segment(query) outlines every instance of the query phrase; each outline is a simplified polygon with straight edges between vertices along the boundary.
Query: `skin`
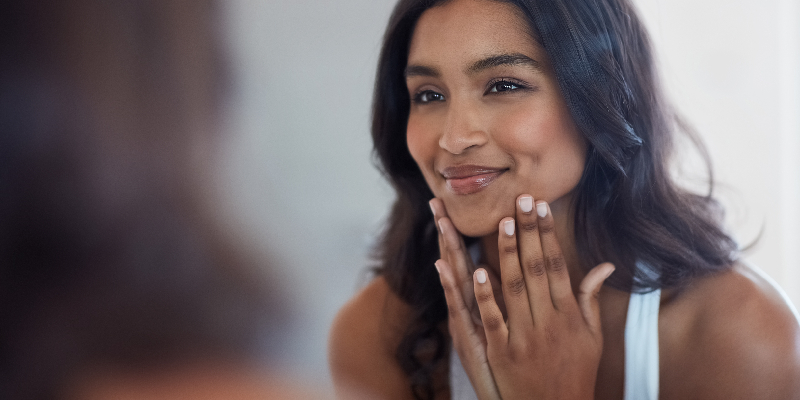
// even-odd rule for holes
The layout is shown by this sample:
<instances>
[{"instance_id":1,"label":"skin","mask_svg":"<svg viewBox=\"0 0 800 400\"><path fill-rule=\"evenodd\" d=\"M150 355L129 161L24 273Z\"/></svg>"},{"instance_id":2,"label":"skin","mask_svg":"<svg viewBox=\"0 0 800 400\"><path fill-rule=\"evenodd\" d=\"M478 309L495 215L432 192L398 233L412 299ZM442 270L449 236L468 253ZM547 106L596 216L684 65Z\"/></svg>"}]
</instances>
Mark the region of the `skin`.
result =
<instances>
[{"instance_id":1,"label":"skin","mask_svg":"<svg viewBox=\"0 0 800 400\"><path fill-rule=\"evenodd\" d=\"M549 202L561 248L570 265L575 265L578 259L572 236L571 198L583 172L586 155L586 144L571 118L558 86L554 72L544 49L533 40L516 8L508 4L453 2L427 11L420 18L411 41L407 71L424 68L436 74L407 74L406 82L412 102L407 127L407 145L434 194L443 204L455 229L465 235L482 238L489 272L493 282L499 282L499 264L497 240L497 225L501 218L515 215L514 198L523 193L531 193L535 199ZM442 171L447 167L474 165L506 169L499 177L482 191L468 195L460 195L450 189ZM478 70L473 67L484 60L503 55L522 55L533 61L501 64ZM575 276L572 281L580 282L582 278Z\"/></svg>"},{"instance_id":2,"label":"skin","mask_svg":"<svg viewBox=\"0 0 800 400\"><path fill-rule=\"evenodd\" d=\"M478 305L481 323L475 324L462 294L466 277L474 268L456 231L446 224L448 217L439 199L433 199L434 218L442 225L440 244L444 259L436 261L449 309L449 330L456 350L480 399L586 399L592 397L603 340L599 312L598 293L602 282L615 270L611 264L603 264L592 270L581 283L576 299L554 229L553 216L545 202L538 202L533 212L531 195L522 195L517 200L516 219L506 218L500 221L497 238L500 255L502 290L506 312L499 309L484 267L475 270L473 282L474 296Z\"/></svg>"},{"instance_id":3,"label":"skin","mask_svg":"<svg viewBox=\"0 0 800 400\"><path fill-rule=\"evenodd\" d=\"M82 371L68 386L59 398L66 400L102 400L106 399L127 400L221 399L241 400L272 399L276 400L331 399L332 396L311 388L307 385L300 386L295 378L270 370L266 370L241 362L191 362L164 367L153 367L143 370L134 368L106 367Z\"/></svg>"},{"instance_id":4,"label":"skin","mask_svg":"<svg viewBox=\"0 0 800 400\"><path fill-rule=\"evenodd\" d=\"M586 156L586 144L570 117L544 50L531 39L514 7L504 4L497 5L505 12L480 15L478 9L465 9L463 13L449 11L462 9L461 2L431 9L420 18L411 42L406 78L407 86L412 102L407 128L408 148L436 197L442 199L457 229L465 235L479 237L495 234L496 224L501 218L515 214L512 199L522 191L529 192L550 203L559 220L567 213L571 193L581 177ZM449 167L469 164L508 169L485 190L464 197L449 190L441 171ZM478 68L480 62L502 55L522 55L529 59ZM429 70L427 74L414 72L421 68Z\"/></svg>"},{"instance_id":5,"label":"skin","mask_svg":"<svg viewBox=\"0 0 800 400\"><path fill-rule=\"evenodd\" d=\"M482 399L559 398L623 399L624 332L629 294L600 286L612 267L602 263L586 275L577 260L569 204L585 163L586 147L565 106L546 54L528 32L524 20L512 5L484 0L455 0L424 12L415 29L409 53L407 84L412 100L407 135L409 149L436 197L432 202L443 259L437 263L449 308L448 330L474 387ZM773 286L748 266L736 264L728 271L695 280L681 289L663 289L659 315L660 399L800 399L800 331L795 314ZM347 304L334 321L330 342L330 362L334 381L340 390L356 387L369 391L376 398L413 399L408 382L393 355L409 318L407 308L379 277ZM482 191L466 195L452 192L441 171L446 167L469 164L501 168L506 171ZM479 284L459 234L482 237L484 259L479 271L487 271L487 283ZM535 62L496 65L476 71L475 64L497 54L523 55ZM525 194L548 207L545 217L521 210L519 198ZM505 221L515 220L514 235L505 235ZM447 372L442 369L434 379L446 387ZM439 397L450 398L446 390Z\"/></svg>"}]
</instances>

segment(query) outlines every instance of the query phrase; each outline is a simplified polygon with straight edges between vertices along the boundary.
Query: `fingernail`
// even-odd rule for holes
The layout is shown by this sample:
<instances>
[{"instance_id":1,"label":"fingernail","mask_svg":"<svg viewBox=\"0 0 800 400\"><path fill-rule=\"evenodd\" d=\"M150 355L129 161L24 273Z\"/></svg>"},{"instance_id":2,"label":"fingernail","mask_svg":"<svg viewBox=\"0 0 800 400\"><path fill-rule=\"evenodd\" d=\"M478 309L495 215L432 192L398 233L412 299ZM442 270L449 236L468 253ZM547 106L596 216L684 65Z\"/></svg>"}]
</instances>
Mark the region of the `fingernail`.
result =
<instances>
[{"instance_id":1,"label":"fingernail","mask_svg":"<svg viewBox=\"0 0 800 400\"><path fill-rule=\"evenodd\" d=\"M486 283L487 275L486 277L486 272L482 270L478 270L477 272L476 270L476 278L478 282L478 283L482 284Z\"/></svg>"},{"instance_id":2,"label":"fingernail","mask_svg":"<svg viewBox=\"0 0 800 400\"><path fill-rule=\"evenodd\" d=\"M435 216L436 215L436 211L433 205L432 201L433 200L429 201L429 206L433 215Z\"/></svg>"},{"instance_id":3,"label":"fingernail","mask_svg":"<svg viewBox=\"0 0 800 400\"><path fill-rule=\"evenodd\" d=\"M536 205L537 213L539 217L543 218L547 215L548 209L547 205L545 202L541 202Z\"/></svg>"},{"instance_id":4,"label":"fingernail","mask_svg":"<svg viewBox=\"0 0 800 400\"><path fill-rule=\"evenodd\" d=\"M439 273L440 275L441 271L440 268L438 264L438 260L434 265L437 271L437 273Z\"/></svg>"},{"instance_id":5,"label":"fingernail","mask_svg":"<svg viewBox=\"0 0 800 400\"><path fill-rule=\"evenodd\" d=\"M532 211L533 205L533 200L531 196L524 196L519 199L519 204L521 211L525 213L529 213Z\"/></svg>"},{"instance_id":6,"label":"fingernail","mask_svg":"<svg viewBox=\"0 0 800 400\"><path fill-rule=\"evenodd\" d=\"M443 232L442 223L440 219L438 222L437 220L437 225L440 233L443 234L444 234Z\"/></svg>"},{"instance_id":7,"label":"fingernail","mask_svg":"<svg viewBox=\"0 0 800 400\"><path fill-rule=\"evenodd\" d=\"M615 270L615 268L611 268L606 274L604 278L604 280L608 278Z\"/></svg>"},{"instance_id":8,"label":"fingernail","mask_svg":"<svg viewBox=\"0 0 800 400\"><path fill-rule=\"evenodd\" d=\"M509 236L513 236L514 232L514 220L508 220L504 222L504 229L505 233Z\"/></svg>"}]
</instances>

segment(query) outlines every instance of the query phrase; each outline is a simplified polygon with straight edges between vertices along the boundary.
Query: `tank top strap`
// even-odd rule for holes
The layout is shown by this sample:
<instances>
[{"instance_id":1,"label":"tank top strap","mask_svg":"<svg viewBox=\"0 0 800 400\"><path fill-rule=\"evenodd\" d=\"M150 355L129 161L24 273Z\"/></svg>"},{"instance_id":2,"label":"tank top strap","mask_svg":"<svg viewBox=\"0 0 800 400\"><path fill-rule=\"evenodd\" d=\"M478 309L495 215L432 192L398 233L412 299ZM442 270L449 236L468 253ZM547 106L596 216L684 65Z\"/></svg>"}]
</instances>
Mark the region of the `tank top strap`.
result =
<instances>
[{"instance_id":1,"label":"tank top strap","mask_svg":"<svg viewBox=\"0 0 800 400\"><path fill-rule=\"evenodd\" d=\"M660 305L661 289L646 293L632 293L629 302L625 330L625 365L624 400L657 400L659 391L659 349L658 320Z\"/></svg>"},{"instance_id":2,"label":"tank top strap","mask_svg":"<svg viewBox=\"0 0 800 400\"><path fill-rule=\"evenodd\" d=\"M630 299L627 312L625 331L625 355L624 400L657 400L659 391L659 353L658 320L660 307L661 289L645 293L632 293ZM475 392L463 367L457 352L451 348L449 364L451 396L452 400L478 400ZM480 245L473 245L468 249L474 263L478 264L480 257Z\"/></svg>"}]
</instances>

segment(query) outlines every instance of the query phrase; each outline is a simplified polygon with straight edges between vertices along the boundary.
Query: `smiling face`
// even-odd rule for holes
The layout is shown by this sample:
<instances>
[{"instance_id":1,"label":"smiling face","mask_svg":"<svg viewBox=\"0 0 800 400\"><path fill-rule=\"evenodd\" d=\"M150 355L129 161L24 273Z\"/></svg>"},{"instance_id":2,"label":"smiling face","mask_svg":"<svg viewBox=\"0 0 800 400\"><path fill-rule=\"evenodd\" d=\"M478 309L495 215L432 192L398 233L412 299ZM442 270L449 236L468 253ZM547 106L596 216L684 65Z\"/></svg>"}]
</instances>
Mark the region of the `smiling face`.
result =
<instances>
[{"instance_id":1,"label":"smiling face","mask_svg":"<svg viewBox=\"0 0 800 400\"><path fill-rule=\"evenodd\" d=\"M513 216L516 196L526 193L550 203L555 217L565 213L573 190L581 178L586 156L586 144L576 127L560 92L554 71L543 48L532 38L525 19L513 5L489 0L454 0L423 12L417 24L411 41L406 72L406 81L411 101L407 130L407 146L435 196L442 199L456 228L467 236L483 236L496 233L498 221L507 216Z\"/></svg>"}]
</instances>

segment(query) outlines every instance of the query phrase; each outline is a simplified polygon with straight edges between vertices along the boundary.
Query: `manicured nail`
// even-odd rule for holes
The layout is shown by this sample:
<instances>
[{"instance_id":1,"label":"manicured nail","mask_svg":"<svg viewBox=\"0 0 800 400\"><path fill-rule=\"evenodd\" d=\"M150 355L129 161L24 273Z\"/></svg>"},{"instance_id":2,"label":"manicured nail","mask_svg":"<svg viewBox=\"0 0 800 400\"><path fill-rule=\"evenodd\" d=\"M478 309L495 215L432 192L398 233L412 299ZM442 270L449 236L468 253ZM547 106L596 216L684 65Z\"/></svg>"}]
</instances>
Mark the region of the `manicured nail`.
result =
<instances>
[{"instance_id":1,"label":"manicured nail","mask_svg":"<svg viewBox=\"0 0 800 400\"><path fill-rule=\"evenodd\" d=\"M477 272L476 270L476 278L478 282L478 283L482 284L486 283L487 278L486 273L486 272L482 270L478 270Z\"/></svg>"},{"instance_id":2,"label":"manicured nail","mask_svg":"<svg viewBox=\"0 0 800 400\"><path fill-rule=\"evenodd\" d=\"M437 224L440 234L444 234L443 232L442 223L440 219L438 222L437 220Z\"/></svg>"},{"instance_id":3,"label":"manicured nail","mask_svg":"<svg viewBox=\"0 0 800 400\"><path fill-rule=\"evenodd\" d=\"M429 205L432 213L435 217L436 214L436 211L433 205L432 201L433 200L429 201Z\"/></svg>"},{"instance_id":4,"label":"manicured nail","mask_svg":"<svg viewBox=\"0 0 800 400\"><path fill-rule=\"evenodd\" d=\"M514 232L514 220L508 220L504 222L504 229L505 233L509 236L513 236Z\"/></svg>"},{"instance_id":5,"label":"manicured nail","mask_svg":"<svg viewBox=\"0 0 800 400\"><path fill-rule=\"evenodd\" d=\"M440 268L438 264L438 260L434 265L437 271L437 273L439 273L440 275L441 271Z\"/></svg>"},{"instance_id":6,"label":"manicured nail","mask_svg":"<svg viewBox=\"0 0 800 400\"><path fill-rule=\"evenodd\" d=\"M543 202L536 204L537 213L539 217L543 218L547 215L548 209L547 204Z\"/></svg>"},{"instance_id":7,"label":"manicured nail","mask_svg":"<svg viewBox=\"0 0 800 400\"><path fill-rule=\"evenodd\" d=\"M615 270L615 268L611 268L605 275L604 280L608 278Z\"/></svg>"},{"instance_id":8,"label":"manicured nail","mask_svg":"<svg viewBox=\"0 0 800 400\"><path fill-rule=\"evenodd\" d=\"M533 198L530 196L524 196L519 199L519 204L520 208L523 213L529 213L532 211L533 205Z\"/></svg>"}]
</instances>

